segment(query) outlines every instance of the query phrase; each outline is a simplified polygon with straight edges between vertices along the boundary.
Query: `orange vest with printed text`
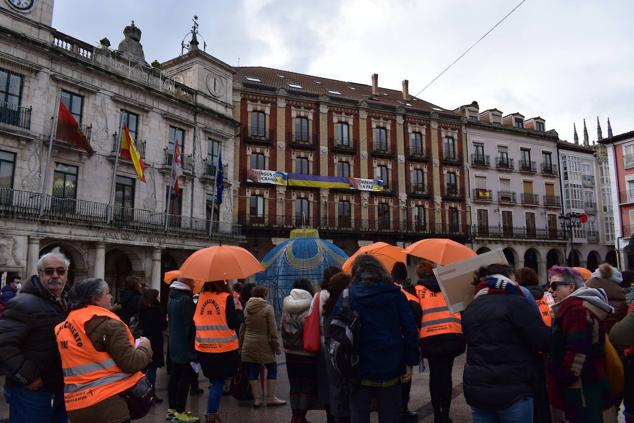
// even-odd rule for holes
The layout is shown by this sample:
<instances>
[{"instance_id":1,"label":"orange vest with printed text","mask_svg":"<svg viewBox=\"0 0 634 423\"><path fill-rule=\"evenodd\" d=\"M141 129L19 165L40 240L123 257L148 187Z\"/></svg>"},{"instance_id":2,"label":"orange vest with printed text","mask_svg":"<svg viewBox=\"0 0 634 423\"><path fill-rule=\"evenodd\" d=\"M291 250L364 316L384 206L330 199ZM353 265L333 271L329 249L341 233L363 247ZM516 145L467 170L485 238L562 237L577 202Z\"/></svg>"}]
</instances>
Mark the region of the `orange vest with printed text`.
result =
<instances>
[{"instance_id":1,"label":"orange vest with printed text","mask_svg":"<svg viewBox=\"0 0 634 423\"><path fill-rule=\"evenodd\" d=\"M226 317L226 306L227 298L232 295L226 292L218 293L205 291L201 293L197 305L194 317L194 322L196 327L195 350L206 353L220 353L232 351L238 349L238 338L235 330L228 327Z\"/></svg>"},{"instance_id":2,"label":"orange vest with printed text","mask_svg":"<svg viewBox=\"0 0 634 423\"><path fill-rule=\"evenodd\" d=\"M421 306L423 313L420 332L420 338L444 334L455 333L462 333L461 321L461 317L459 313L450 313L445 300L441 292L434 292L421 285L420 295L421 297Z\"/></svg>"},{"instance_id":3,"label":"orange vest with printed text","mask_svg":"<svg viewBox=\"0 0 634 423\"><path fill-rule=\"evenodd\" d=\"M72 411L88 407L131 388L144 376L142 372L127 373L117 366L109 353L97 351L85 331L85 323L96 316L103 316L120 322L125 325L117 315L107 309L97 306L91 305L83 308L71 311L66 320L55 326L55 332L58 348L61 357L64 379L64 398L66 410ZM134 348L134 338L126 325L130 345Z\"/></svg>"},{"instance_id":4,"label":"orange vest with printed text","mask_svg":"<svg viewBox=\"0 0 634 423\"><path fill-rule=\"evenodd\" d=\"M545 297L540 298L542 299L536 300L543 322L549 327L553 326L552 325L552 313L551 309L546 300Z\"/></svg>"},{"instance_id":5,"label":"orange vest with printed text","mask_svg":"<svg viewBox=\"0 0 634 423\"><path fill-rule=\"evenodd\" d=\"M412 301L420 304L420 300L418 296L413 295L409 292L404 289L405 288L400 287L401 291L404 295L408 301Z\"/></svg>"}]
</instances>

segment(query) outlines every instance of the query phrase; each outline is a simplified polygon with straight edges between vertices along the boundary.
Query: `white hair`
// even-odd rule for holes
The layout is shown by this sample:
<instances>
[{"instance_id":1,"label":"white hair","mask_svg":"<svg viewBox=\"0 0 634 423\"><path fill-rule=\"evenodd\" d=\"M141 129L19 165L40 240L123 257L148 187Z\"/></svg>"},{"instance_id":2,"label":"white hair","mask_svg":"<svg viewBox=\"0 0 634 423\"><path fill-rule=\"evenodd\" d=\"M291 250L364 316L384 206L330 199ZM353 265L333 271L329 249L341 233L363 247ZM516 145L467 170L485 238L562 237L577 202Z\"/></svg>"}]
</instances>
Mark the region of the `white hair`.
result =
<instances>
[{"instance_id":1,"label":"white hair","mask_svg":"<svg viewBox=\"0 0 634 423\"><path fill-rule=\"evenodd\" d=\"M70 261L60 250L58 246L50 252L41 256L37 263L37 268L39 272L43 270L43 265L46 260L50 258L55 258L64 262L64 267L67 271L70 265Z\"/></svg>"}]
</instances>

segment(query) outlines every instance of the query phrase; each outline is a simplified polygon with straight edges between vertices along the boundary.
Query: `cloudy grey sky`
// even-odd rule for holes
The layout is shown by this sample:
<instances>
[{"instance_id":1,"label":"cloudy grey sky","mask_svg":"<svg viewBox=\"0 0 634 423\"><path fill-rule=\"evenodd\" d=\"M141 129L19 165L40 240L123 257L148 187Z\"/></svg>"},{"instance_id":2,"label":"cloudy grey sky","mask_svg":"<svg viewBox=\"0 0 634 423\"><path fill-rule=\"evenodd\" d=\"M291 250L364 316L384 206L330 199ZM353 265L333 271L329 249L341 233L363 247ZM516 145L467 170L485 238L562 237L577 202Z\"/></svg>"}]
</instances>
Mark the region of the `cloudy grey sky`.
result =
<instances>
[{"instance_id":1,"label":"cloudy grey sky","mask_svg":"<svg viewBox=\"0 0 634 423\"><path fill-rule=\"evenodd\" d=\"M379 73L379 86L400 89L402 79L410 79L410 93L416 93L520 1L516 0L311 0L210 0L206 1L128 0L89 1L81 0L55 0L53 26L64 33L94 44L107 35L114 47L123 39L122 29L132 18L143 31L142 41L147 61L165 61L180 54L180 42L189 29L193 15L199 15L200 31L207 43L207 52L232 65L266 66L338 79L370 84L371 73ZM562 139L572 140L572 125L575 121L582 137L582 119L586 118L591 139L596 139L596 117L600 117L605 137L607 133L606 120L610 117L615 134L634 129L634 76L634 36L630 20L634 14L634 1L628 0L527 0L517 11L442 77L419 96L450 110L477 99L482 110L496 107L506 114L518 111L527 117L540 116L546 119L547 129L556 129Z\"/></svg>"}]
</instances>

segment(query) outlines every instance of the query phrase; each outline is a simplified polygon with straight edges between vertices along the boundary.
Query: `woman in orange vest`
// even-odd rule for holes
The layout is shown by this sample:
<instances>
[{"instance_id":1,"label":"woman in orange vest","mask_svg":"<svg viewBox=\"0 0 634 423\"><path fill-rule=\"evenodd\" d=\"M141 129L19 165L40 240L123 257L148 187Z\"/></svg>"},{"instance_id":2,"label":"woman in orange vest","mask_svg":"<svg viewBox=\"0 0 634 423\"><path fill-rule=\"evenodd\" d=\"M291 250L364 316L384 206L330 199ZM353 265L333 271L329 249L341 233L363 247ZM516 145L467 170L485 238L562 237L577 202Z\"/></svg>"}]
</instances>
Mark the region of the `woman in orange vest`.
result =
<instances>
[{"instance_id":1,"label":"woman in orange vest","mask_svg":"<svg viewBox=\"0 0 634 423\"><path fill-rule=\"evenodd\" d=\"M461 317L459 313L450 313L437 281L433 273L433 263L425 261L419 263L416 269L419 279L417 289L422 310L422 318L420 332L421 355L428 360L430 372L429 388L434 414L434 421L442 423L450 422L449 414L452 397L452 371L454 359L465 351L465 340L462 332Z\"/></svg>"},{"instance_id":2,"label":"woman in orange vest","mask_svg":"<svg viewBox=\"0 0 634 423\"><path fill-rule=\"evenodd\" d=\"M101 422L116 423L129 421L130 417L126 400L119 394L134 386L144 375L140 372L151 362L152 354L149 339L140 337L135 348L135 341L127 325L114 313L110 311L112 300L108 285L103 279L91 278L75 284L70 291L71 302L69 315L66 320L55 327L57 345L61 356L64 378L64 398L70 421L97 423Z\"/></svg>"},{"instance_id":3,"label":"woman in orange vest","mask_svg":"<svg viewBox=\"0 0 634 423\"><path fill-rule=\"evenodd\" d=\"M208 398L206 419L207 423L221 422L218 412L223 391L224 380L233 376L239 364L238 337L236 332L239 328L240 322L233 297L228 284L224 281L205 282L198 300L194 317L194 322L196 327L195 346L203 373L211 382Z\"/></svg>"}]
</instances>

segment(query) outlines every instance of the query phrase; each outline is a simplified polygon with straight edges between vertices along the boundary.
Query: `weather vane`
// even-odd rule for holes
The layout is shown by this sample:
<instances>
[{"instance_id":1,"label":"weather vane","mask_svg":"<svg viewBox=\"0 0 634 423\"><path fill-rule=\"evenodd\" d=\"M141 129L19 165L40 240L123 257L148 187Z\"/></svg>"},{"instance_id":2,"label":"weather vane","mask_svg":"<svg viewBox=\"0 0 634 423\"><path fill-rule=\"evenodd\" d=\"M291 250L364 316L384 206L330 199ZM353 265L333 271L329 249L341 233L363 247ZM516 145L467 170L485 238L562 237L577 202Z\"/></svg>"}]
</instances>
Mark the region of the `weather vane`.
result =
<instances>
[{"instance_id":1,"label":"weather vane","mask_svg":"<svg viewBox=\"0 0 634 423\"><path fill-rule=\"evenodd\" d=\"M199 34L198 29L199 26L198 21L198 16L195 14L192 20L193 22L192 28L184 37L181 43L181 55L183 55L185 50L189 51L193 51L198 50L199 43L198 39L199 35L203 40L203 51L207 50L206 49L206 42L203 37ZM187 44L186 41L189 37L189 41Z\"/></svg>"}]
</instances>

